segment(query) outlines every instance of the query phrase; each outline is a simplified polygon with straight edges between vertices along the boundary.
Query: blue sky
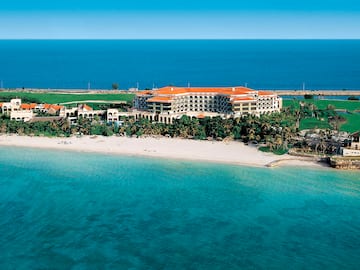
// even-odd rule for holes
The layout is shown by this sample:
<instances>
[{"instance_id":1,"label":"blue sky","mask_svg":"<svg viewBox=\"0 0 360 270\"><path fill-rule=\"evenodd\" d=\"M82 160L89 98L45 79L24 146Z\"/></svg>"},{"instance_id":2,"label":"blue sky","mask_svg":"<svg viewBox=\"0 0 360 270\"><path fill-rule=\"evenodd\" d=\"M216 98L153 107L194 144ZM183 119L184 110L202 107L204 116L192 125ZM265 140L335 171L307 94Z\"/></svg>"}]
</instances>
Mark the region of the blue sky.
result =
<instances>
[{"instance_id":1,"label":"blue sky","mask_svg":"<svg viewBox=\"0 0 360 270\"><path fill-rule=\"evenodd\" d=\"M291 0L186 0L51 0L0 0L0 39L22 39L26 38L37 39L127 39L159 38L248 39L267 38L360 38L360 5L359 0L305 0L299 1Z\"/></svg>"}]
</instances>

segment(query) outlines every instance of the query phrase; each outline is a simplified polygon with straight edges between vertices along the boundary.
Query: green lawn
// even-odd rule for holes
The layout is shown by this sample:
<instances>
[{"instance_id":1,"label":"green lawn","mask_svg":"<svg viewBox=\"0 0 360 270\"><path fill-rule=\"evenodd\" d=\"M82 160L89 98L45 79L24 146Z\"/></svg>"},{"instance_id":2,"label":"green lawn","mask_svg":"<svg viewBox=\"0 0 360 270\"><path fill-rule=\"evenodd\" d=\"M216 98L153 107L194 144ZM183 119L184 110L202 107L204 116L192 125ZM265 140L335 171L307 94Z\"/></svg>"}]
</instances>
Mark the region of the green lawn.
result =
<instances>
[{"instance_id":1,"label":"green lawn","mask_svg":"<svg viewBox=\"0 0 360 270\"><path fill-rule=\"evenodd\" d=\"M315 129L319 128L320 129L324 129L331 128L330 124L325 120L323 121L320 120L315 118L305 118L307 119L302 119L300 122L300 130L309 129Z\"/></svg>"},{"instance_id":2,"label":"green lawn","mask_svg":"<svg viewBox=\"0 0 360 270\"><path fill-rule=\"evenodd\" d=\"M322 109L326 109L329 104L333 105L336 109L345 109L350 111L359 110L360 110L360 101L337 100L301 100L308 103L312 103L315 104L317 108ZM286 107L293 105L297 108L299 108L299 100L284 100L283 102L283 106Z\"/></svg>"},{"instance_id":3,"label":"green lawn","mask_svg":"<svg viewBox=\"0 0 360 270\"><path fill-rule=\"evenodd\" d=\"M360 113L355 111L360 111L360 101L336 100L302 100L308 103L312 103L316 105L317 108L321 109L325 109L329 104L333 105L337 109L344 109L350 112L340 115L345 118L346 122L340 125L340 130L350 132L352 132L360 130ZM314 118L309 118L301 120L300 125L300 129L325 128L330 128L330 125L325 121L321 121ZM292 105L299 109L299 100L284 100L283 103L284 107L288 107Z\"/></svg>"},{"instance_id":4,"label":"green lawn","mask_svg":"<svg viewBox=\"0 0 360 270\"><path fill-rule=\"evenodd\" d=\"M342 131L353 132L360 130L360 113L352 113L350 114L342 114L343 117L346 118L347 121L340 126L340 130Z\"/></svg>"},{"instance_id":5,"label":"green lawn","mask_svg":"<svg viewBox=\"0 0 360 270\"><path fill-rule=\"evenodd\" d=\"M125 93L113 94L114 93L108 94L104 93L104 94L72 94L48 93L23 92L0 92L0 99L6 101L3 99L8 99L17 97L23 99L25 98L29 100L33 100L40 103L44 103L57 104L66 102L77 101L95 100L114 101L125 101L131 103L134 98L134 94L123 94Z\"/></svg>"}]
</instances>

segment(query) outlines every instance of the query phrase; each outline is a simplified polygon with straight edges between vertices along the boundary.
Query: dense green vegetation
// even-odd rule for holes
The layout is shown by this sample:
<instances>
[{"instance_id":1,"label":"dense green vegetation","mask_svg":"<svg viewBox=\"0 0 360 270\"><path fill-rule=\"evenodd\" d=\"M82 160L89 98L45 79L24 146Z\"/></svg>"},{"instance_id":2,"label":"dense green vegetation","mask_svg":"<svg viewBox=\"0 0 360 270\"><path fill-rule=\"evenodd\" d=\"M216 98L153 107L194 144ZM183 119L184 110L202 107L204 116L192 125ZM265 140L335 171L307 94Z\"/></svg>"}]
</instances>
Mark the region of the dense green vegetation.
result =
<instances>
[{"instance_id":1,"label":"dense green vegetation","mask_svg":"<svg viewBox=\"0 0 360 270\"><path fill-rule=\"evenodd\" d=\"M262 151L269 151L278 154L283 154L287 152L289 148L295 146L299 148L312 149L316 152L329 153L333 153L339 146L325 143L331 136L330 128L336 129L339 121L333 121L338 118L333 109L320 110L311 104L304 104L297 109L292 106L285 108L283 112L262 115L258 117L250 115L246 115L240 118L232 118L224 119L220 117L191 118L183 115L180 119L174 120L173 124L153 123L146 119L135 120L133 117L123 117L119 124L108 124L100 119L91 120L82 118L79 119L77 125L70 126L66 118L59 121L27 123L11 121L4 117L0 121L0 133L15 133L19 134L41 136L102 135L107 136L115 134L119 136L163 136L205 140L240 140L246 143L253 144L260 144ZM307 141L303 138L299 139L298 132L301 122L306 123L307 120L308 125L314 121L318 126L320 121L325 123L323 128L327 127L318 139Z\"/></svg>"},{"instance_id":2,"label":"dense green vegetation","mask_svg":"<svg viewBox=\"0 0 360 270\"><path fill-rule=\"evenodd\" d=\"M18 91L16 92L12 91L7 92L0 92L0 101L8 101L13 98L21 98L25 104L27 102L42 103L57 104L61 103L92 100L117 101L125 101L130 104L131 104L134 98L134 94L129 93L114 93L108 94L104 93L88 94L90 93L82 94L78 94L64 93L66 94L50 92L45 93L41 92L24 92Z\"/></svg>"},{"instance_id":3,"label":"dense green vegetation","mask_svg":"<svg viewBox=\"0 0 360 270\"><path fill-rule=\"evenodd\" d=\"M119 89L119 84L117 83L112 83L112 89L115 90Z\"/></svg>"},{"instance_id":4,"label":"dense green vegetation","mask_svg":"<svg viewBox=\"0 0 360 270\"><path fill-rule=\"evenodd\" d=\"M114 108L119 110L120 111L124 112L129 110L131 107L131 105L127 103L123 104L114 104L103 102L96 102L98 103L90 102L86 102L86 105L90 106L93 110L106 110L110 108ZM66 106L67 108L76 107L80 104L83 104L83 102L76 102L72 103L67 103Z\"/></svg>"},{"instance_id":5,"label":"dense green vegetation","mask_svg":"<svg viewBox=\"0 0 360 270\"><path fill-rule=\"evenodd\" d=\"M360 129L360 115L357 111L360 107L359 101L311 100L305 100L299 101L295 100L285 101L283 111L279 113L266 114L259 117L248 115L238 118L223 119L219 117L212 118L208 117L200 119L183 116L172 124L153 123L145 119L136 120L131 117L123 117L119 124L108 124L102 119L96 119L92 120L80 118L77 125L72 125L65 119L48 122L39 122L27 123L11 121L3 115L0 120L0 133L13 133L24 135L44 136L99 135L109 136L115 134L119 136L142 136L146 135L176 137L204 140L237 140L261 145L260 150L273 152L277 154L282 154L287 152L289 148L294 147L317 153L334 153L339 150L339 145L331 142L332 130L342 130L352 132ZM118 101L121 96L132 101L133 96L124 94L53 94L47 93L44 97L36 96L39 99L47 97L40 102L56 103L48 97L59 96L57 101L65 102L68 98L71 102L76 98L83 100L104 100L116 97ZM308 140L304 137L300 138L297 131L305 129L322 129L316 138ZM128 106L103 103L90 103L96 109L105 109L115 105L119 109L127 110ZM36 97L28 95L21 97L30 99ZM338 113L338 109L343 110Z\"/></svg>"},{"instance_id":6,"label":"dense green vegetation","mask_svg":"<svg viewBox=\"0 0 360 270\"><path fill-rule=\"evenodd\" d=\"M105 125L98 119L91 121L84 119L79 119L79 123L75 126L71 126L68 121L64 119L56 121L30 122L10 121L7 117L3 116L0 120L0 134L10 133L11 134L27 135L34 136L63 137L68 137L72 135L101 135L108 136L113 135L113 127Z\"/></svg>"},{"instance_id":7,"label":"dense green vegetation","mask_svg":"<svg viewBox=\"0 0 360 270\"><path fill-rule=\"evenodd\" d=\"M315 96L306 94L305 96L304 94L304 99L314 99L314 97Z\"/></svg>"},{"instance_id":8,"label":"dense green vegetation","mask_svg":"<svg viewBox=\"0 0 360 270\"><path fill-rule=\"evenodd\" d=\"M145 119L137 121L133 118L124 117L120 125L102 123L99 119L91 121L87 119L80 118L77 125L70 126L68 121L64 120L49 122L42 122L28 123L12 121L4 117L0 121L0 133L16 133L22 135L66 136L75 135L109 135L118 134L121 136L142 136L142 135L179 137L183 138L220 140L229 139L241 140L245 142L254 141L266 144L271 151L280 149L287 150L292 137L295 133L294 118L288 115L280 113L275 113L270 115L264 115L260 117L250 116L245 116L241 118L237 118L223 119L219 117L213 118L207 117L203 119L192 118L184 116L177 120L172 124L168 125L160 123L152 123Z\"/></svg>"},{"instance_id":9,"label":"dense green vegetation","mask_svg":"<svg viewBox=\"0 0 360 270\"><path fill-rule=\"evenodd\" d=\"M280 149L273 150L271 151L270 148L271 147L265 146L261 146L257 149L260 151L265 152L271 152L273 153L277 155L282 155L287 153L288 151L285 149L280 148Z\"/></svg>"}]
</instances>

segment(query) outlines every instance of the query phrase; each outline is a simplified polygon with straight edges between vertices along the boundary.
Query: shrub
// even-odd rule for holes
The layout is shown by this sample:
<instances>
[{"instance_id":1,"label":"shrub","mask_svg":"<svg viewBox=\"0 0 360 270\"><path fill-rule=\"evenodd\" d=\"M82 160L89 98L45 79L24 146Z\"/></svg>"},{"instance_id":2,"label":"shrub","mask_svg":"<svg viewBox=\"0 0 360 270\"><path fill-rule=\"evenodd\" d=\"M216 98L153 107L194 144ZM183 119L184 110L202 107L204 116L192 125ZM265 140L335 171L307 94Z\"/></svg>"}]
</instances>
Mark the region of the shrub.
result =
<instances>
[{"instance_id":1,"label":"shrub","mask_svg":"<svg viewBox=\"0 0 360 270\"><path fill-rule=\"evenodd\" d=\"M355 96L350 96L349 95L348 100L359 100L359 98Z\"/></svg>"}]
</instances>

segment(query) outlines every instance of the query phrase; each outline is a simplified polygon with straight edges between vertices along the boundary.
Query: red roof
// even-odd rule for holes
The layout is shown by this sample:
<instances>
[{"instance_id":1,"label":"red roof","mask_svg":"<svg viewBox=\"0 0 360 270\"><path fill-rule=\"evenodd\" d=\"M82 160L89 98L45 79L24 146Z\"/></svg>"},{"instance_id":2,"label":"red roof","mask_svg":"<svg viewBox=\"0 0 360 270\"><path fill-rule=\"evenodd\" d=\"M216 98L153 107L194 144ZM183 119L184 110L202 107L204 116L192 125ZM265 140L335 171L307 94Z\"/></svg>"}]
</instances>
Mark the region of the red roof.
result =
<instances>
[{"instance_id":1,"label":"red roof","mask_svg":"<svg viewBox=\"0 0 360 270\"><path fill-rule=\"evenodd\" d=\"M50 104L45 104L44 103L43 108L48 110L50 109L54 109L56 111L61 110L59 109L63 108L63 106Z\"/></svg>"},{"instance_id":2,"label":"red roof","mask_svg":"<svg viewBox=\"0 0 360 270\"><path fill-rule=\"evenodd\" d=\"M30 104L21 104L20 108L25 110L29 110L30 108Z\"/></svg>"},{"instance_id":3,"label":"red roof","mask_svg":"<svg viewBox=\"0 0 360 270\"><path fill-rule=\"evenodd\" d=\"M57 105L52 105L51 108L57 111L63 108L63 106Z\"/></svg>"},{"instance_id":4,"label":"red roof","mask_svg":"<svg viewBox=\"0 0 360 270\"><path fill-rule=\"evenodd\" d=\"M268 91L258 91L258 93L260 96L269 95L273 95L273 93Z\"/></svg>"},{"instance_id":5,"label":"red roof","mask_svg":"<svg viewBox=\"0 0 360 270\"><path fill-rule=\"evenodd\" d=\"M231 101L233 102L237 102L250 101L255 101L255 99L250 97L238 97L240 98L235 98Z\"/></svg>"},{"instance_id":6,"label":"red roof","mask_svg":"<svg viewBox=\"0 0 360 270\"><path fill-rule=\"evenodd\" d=\"M168 103L172 102L172 98L167 96L155 96L157 97L153 97L147 100L147 102L153 102Z\"/></svg>"},{"instance_id":7,"label":"red roof","mask_svg":"<svg viewBox=\"0 0 360 270\"><path fill-rule=\"evenodd\" d=\"M36 105L35 103L30 103L32 104L21 104L20 108L24 110L28 110L35 109Z\"/></svg>"},{"instance_id":8,"label":"red roof","mask_svg":"<svg viewBox=\"0 0 360 270\"><path fill-rule=\"evenodd\" d=\"M233 95L246 94L251 92L254 91L250 89L245 87L179 87L167 86L169 87L164 87L157 90L152 93L159 95L163 94L165 95L174 94L195 93L207 93L222 94Z\"/></svg>"},{"instance_id":9,"label":"red roof","mask_svg":"<svg viewBox=\"0 0 360 270\"><path fill-rule=\"evenodd\" d=\"M93 109L89 106L87 104L83 104L81 107L82 109L88 111L92 111Z\"/></svg>"}]
</instances>

